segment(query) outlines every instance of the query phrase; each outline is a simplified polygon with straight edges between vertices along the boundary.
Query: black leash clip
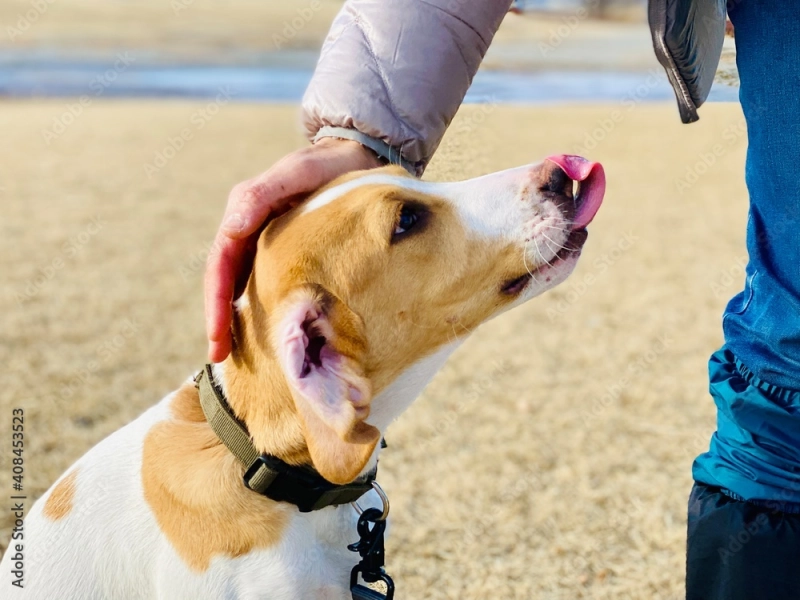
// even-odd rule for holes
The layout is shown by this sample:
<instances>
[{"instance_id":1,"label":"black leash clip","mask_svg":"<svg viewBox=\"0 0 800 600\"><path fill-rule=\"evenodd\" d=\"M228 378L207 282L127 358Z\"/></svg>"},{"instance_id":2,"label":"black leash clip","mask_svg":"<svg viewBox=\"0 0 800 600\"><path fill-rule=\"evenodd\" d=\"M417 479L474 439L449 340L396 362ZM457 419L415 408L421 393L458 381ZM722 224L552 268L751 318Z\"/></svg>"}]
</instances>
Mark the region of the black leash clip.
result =
<instances>
[{"instance_id":1,"label":"black leash clip","mask_svg":"<svg viewBox=\"0 0 800 600\"><path fill-rule=\"evenodd\" d=\"M394 584L392 579L383 569L385 556L384 551L384 534L386 526L385 513L376 508L370 508L363 511L358 519L357 530L360 537L359 541L348 546L349 550L359 553L362 559L351 571L350 587L353 600L392 600L394 596ZM375 583L382 580L387 588L384 593L359 583L359 574L365 583Z\"/></svg>"}]
</instances>

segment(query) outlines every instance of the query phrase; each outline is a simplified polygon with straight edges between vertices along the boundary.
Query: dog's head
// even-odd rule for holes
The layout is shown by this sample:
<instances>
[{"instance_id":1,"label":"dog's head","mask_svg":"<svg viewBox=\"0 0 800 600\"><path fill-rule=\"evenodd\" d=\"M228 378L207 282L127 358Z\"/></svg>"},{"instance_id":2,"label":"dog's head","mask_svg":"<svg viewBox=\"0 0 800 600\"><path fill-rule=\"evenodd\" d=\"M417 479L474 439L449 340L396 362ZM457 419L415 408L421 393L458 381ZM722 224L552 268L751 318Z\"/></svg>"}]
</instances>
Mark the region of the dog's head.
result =
<instances>
[{"instance_id":1,"label":"dog's head","mask_svg":"<svg viewBox=\"0 0 800 600\"><path fill-rule=\"evenodd\" d=\"M557 155L540 163L457 183L420 182L394 167L350 174L325 187L299 207L272 222L260 236L252 275L239 310L249 311L252 324L247 340L238 335L236 345L276 357L291 392L298 420L313 464L324 477L336 483L352 481L365 466L385 426L413 400L460 341L484 321L559 284L573 271L587 235L585 228L600 206L605 185L602 167L578 157Z\"/></svg>"}]
</instances>

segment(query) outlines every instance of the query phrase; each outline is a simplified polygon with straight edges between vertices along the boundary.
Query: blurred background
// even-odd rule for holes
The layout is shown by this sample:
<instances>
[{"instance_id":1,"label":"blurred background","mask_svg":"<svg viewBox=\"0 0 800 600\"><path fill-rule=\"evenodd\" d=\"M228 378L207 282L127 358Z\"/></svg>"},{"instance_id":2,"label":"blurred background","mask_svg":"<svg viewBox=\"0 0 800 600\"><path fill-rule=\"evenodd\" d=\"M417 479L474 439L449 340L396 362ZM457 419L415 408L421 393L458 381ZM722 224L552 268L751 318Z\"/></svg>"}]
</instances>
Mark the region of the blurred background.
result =
<instances>
[{"instance_id":1,"label":"blurred background","mask_svg":"<svg viewBox=\"0 0 800 600\"><path fill-rule=\"evenodd\" d=\"M413 407L389 430L379 478L392 499L394 519L386 557L402 598L675 599L682 598L686 500L691 484L690 466L714 429L714 405L706 393L706 359L721 343L721 308L742 286L747 201L743 178L746 131L734 87L716 84L697 124L682 126L665 75L653 55L644 2L621 0L518 1L503 23L465 101L427 172L426 179L457 180L540 160L552 153L576 153L604 162L608 192L577 270L568 281L543 297L484 326L457 353ZM26 410L26 492L35 499L84 452L174 389L205 362L202 298L203 266L231 187L307 143L299 130L298 105L330 23L343 2L331 0L4 0L0 5L0 269L0 360L6 366L0 391L0 431L9 433L12 407ZM10 435L0 436L0 491L10 490ZM727 40L722 78L734 82L732 40ZM0 550L10 536L10 513L0 513Z\"/></svg>"},{"instance_id":2,"label":"blurred background","mask_svg":"<svg viewBox=\"0 0 800 600\"><path fill-rule=\"evenodd\" d=\"M309 0L301 3L267 0L6 0L0 8L5 35L0 41L0 94L11 98L80 96L109 97L195 98L216 97L219 86L234 86L237 101L252 100L271 102L298 101L310 79L320 46L341 0ZM544 103L574 100L612 100L625 94L650 69L661 71L650 48L644 0L520 0L513 5L514 14L498 33L466 102L503 102ZM665 100L673 95L660 71L648 92L649 100Z\"/></svg>"}]
</instances>

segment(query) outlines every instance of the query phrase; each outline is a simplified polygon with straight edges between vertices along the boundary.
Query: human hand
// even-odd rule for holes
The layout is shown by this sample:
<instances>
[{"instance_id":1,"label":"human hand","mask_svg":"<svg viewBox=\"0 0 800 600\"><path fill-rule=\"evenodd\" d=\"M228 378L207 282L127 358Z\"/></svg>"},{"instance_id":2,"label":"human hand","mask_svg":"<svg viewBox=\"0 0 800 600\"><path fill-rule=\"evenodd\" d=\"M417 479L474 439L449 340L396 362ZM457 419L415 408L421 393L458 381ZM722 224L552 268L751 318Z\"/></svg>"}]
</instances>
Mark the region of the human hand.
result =
<instances>
[{"instance_id":1,"label":"human hand","mask_svg":"<svg viewBox=\"0 0 800 600\"><path fill-rule=\"evenodd\" d=\"M283 213L310 193L344 173L381 166L375 154L357 142L332 138L322 138L313 145L287 155L262 174L238 184L231 191L222 221L207 261L204 283L206 327L209 344L208 356L211 362L221 362L229 355L232 345L231 328L234 293L238 282L247 275L242 271L249 262L260 230L268 220Z\"/></svg>"}]
</instances>

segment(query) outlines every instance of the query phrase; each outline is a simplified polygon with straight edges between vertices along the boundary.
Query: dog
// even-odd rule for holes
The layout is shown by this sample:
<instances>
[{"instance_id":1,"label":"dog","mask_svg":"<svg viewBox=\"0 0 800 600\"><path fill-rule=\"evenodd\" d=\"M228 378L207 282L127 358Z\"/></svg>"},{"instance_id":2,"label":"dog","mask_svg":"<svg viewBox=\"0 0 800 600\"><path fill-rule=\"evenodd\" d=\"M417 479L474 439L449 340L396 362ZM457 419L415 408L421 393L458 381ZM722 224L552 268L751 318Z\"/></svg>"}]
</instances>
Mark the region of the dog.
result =
<instances>
[{"instance_id":1,"label":"dog","mask_svg":"<svg viewBox=\"0 0 800 600\"><path fill-rule=\"evenodd\" d=\"M243 293L235 302L233 353L223 362L212 365L85 454L35 503L25 520L24 590L11 585L15 542L11 542L0 566L0 585L4 597L75 600L350 599L350 574L359 557L346 547L356 540L357 513L348 503L358 497L362 506L382 506L371 486L385 429L409 406L453 352L477 326L563 282L574 269L606 187L602 166L575 156L558 155L541 162L461 182L439 183L417 180L395 166L344 175L271 223L260 234L251 272Z\"/></svg>"}]
</instances>

